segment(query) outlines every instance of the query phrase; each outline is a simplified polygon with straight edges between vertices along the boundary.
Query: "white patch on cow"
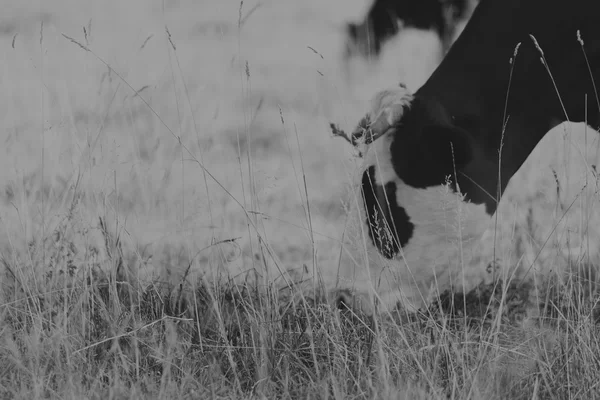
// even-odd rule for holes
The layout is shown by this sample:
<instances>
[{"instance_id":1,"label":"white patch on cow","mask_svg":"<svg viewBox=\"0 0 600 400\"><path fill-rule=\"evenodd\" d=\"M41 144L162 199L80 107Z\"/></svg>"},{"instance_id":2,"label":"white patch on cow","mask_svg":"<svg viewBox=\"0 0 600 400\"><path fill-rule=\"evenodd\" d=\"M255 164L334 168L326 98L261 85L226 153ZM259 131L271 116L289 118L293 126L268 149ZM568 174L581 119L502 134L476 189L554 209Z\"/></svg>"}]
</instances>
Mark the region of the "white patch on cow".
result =
<instances>
[{"instance_id":1,"label":"white patch on cow","mask_svg":"<svg viewBox=\"0 0 600 400\"><path fill-rule=\"evenodd\" d=\"M384 90L379 92L371 99L369 116L371 123L371 131L383 133L389 129L395 122L400 121L403 115L405 108L409 108L413 98L413 94L402 84L395 88Z\"/></svg>"},{"instance_id":2,"label":"white patch on cow","mask_svg":"<svg viewBox=\"0 0 600 400\"><path fill-rule=\"evenodd\" d=\"M358 140L357 145L362 155L366 153L371 145L370 141L375 141L391 128L396 122L401 120L405 110L409 108L414 97L410 91L404 84L400 83L397 87L380 91L373 96L370 102L370 110L362 121L368 121L368 129L373 133L369 141L365 141L368 135L364 135ZM354 129L353 133L359 132L364 129L360 122L358 127Z\"/></svg>"},{"instance_id":3,"label":"white patch on cow","mask_svg":"<svg viewBox=\"0 0 600 400\"><path fill-rule=\"evenodd\" d=\"M420 189L405 184L396 174L392 164L390 148L397 130L390 127L402 117L403 110L409 107L413 97L404 86L380 92L372 99L369 117L386 133L379 131L380 137L370 144L362 144L362 162L357 171L354 181L354 194L351 206L351 222L346 233L349 243L340 266L338 277L342 286L354 288L354 296L368 312L371 304L371 294L375 294L385 309L393 307L398 302L413 311L424 306L437 293L453 287L458 290L469 290L486 279L488 275L481 264L478 254L478 245L490 222L490 216L486 213L485 205L477 205L464 200L464 195L453 192L447 184ZM396 187L396 204L404 209L414 227L413 235L394 259L385 259L370 239L361 188L363 172L375 165L375 182L382 186L393 181Z\"/></svg>"},{"instance_id":4,"label":"white patch on cow","mask_svg":"<svg viewBox=\"0 0 600 400\"><path fill-rule=\"evenodd\" d=\"M342 286L354 288L354 297L361 299L375 293L384 309L392 308L398 301L408 309L413 311L424 306L437 293L453 287L458 290L471 289L486 279L487 275L477 256L477 246L489 224L490 216L486 213L484 205L478 205L465 201L463 196L452 191L445 185L435 186L424 189L418 189L405 184L395 173L391 161L390 147L395 131L391 130L371 145L365 155L363 164L357 171L350 226L347 233L350 242L341 264L340 278ZM374 165L376 169L375 181L379 186L393 181L396 186L396 199L398 206L403 207L414 226L413 236L394 259L387 259L381 255L370 239L360 187L363 171ZM360 300L363 306L368 312L370 301Z\"/></svg>"}]
</instances>

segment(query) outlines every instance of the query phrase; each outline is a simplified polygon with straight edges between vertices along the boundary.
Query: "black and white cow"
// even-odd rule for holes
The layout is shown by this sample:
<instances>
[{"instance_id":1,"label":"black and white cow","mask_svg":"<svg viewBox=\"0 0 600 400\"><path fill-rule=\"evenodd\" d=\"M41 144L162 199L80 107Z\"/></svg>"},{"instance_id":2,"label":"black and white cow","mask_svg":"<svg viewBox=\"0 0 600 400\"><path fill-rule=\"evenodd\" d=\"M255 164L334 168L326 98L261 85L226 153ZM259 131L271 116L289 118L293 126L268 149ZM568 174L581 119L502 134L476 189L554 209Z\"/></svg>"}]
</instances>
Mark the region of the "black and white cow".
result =
<instances>
[{"instance_id":1,"label":"black and white cow","mask_svg":"<svg viewBox=\"0 0 600 400\"><path fill-rule=\"evenodd\" d=\"M433 30L440 38L444 54L448 50L455 36L456 27L459 22L468 19L472 11L474 0L375 0L361 23L347 23L346 28L346 47L344 53L344 58L347 62L352 56L359 56L370 59L374 59L378 57L385 42L397 34L404 28L409 27L424 30Z\"/></svg>"},{"instance_id":2,"label":"black and white cow","mask_svg":"<svg viewBox=\"0 0 600 400\"><path fill-rule=\"evenodd\" d=\"M362 151L362 165L357 182L361 196L355 196L355 205L362 214L355 234L359 247L349 260L341 263L345 285L352 285L356 296L364 297L365 293L375 293L384 306L392 306L399 301L411 309L422 307L441 285L451 285L464 290L480 277L465 277L463 268L487 229L498 202L509 181L549 130L565 121L584 122L597 130L600 122L600 105L595 83L600 81L600 18L596 0L574 0L568 3L558 0L482 0L462 33L427 82L413 94L402 85L377 93L372 102L371 109L363 121L370 129L359 128L352 137Z\"/></svg>"}]
</instances>

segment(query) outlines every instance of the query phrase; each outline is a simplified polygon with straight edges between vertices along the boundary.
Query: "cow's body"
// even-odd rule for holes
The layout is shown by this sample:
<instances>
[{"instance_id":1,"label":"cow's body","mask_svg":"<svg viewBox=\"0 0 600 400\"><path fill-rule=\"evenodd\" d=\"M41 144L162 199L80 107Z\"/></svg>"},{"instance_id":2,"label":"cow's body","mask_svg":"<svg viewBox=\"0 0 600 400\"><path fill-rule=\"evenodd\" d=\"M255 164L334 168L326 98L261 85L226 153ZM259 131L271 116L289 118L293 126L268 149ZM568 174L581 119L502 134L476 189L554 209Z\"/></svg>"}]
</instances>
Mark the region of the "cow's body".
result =
<instances>
[{"instance_id":1,"label":"cow's body","mask_svg":"<svg viewBox=\"0 0 600 400\"><path fill-rule=\"evenodd\" d=\"M468 19L471 13L474 0L374 0L366 15L360 23L348 23L346 32L347 38L344 56L346 60L356 55L374 59L380 55L382 47L388 40L397 34L404 28L414 28L424 30L432 30L437 34L441 41L444 54L448 50L455 36L456 27L459 22Z\"/></svg>"},{"instance_id":2,"label":"cow's body","mask_svg":"<svg viewBox=\"0 0 600 400\"><path fill-rule=\"evenodd\" d=\"M472 286L480 278L463 275L464 266L477 261L476 248L487 228L504 188L538 143L550 129L565 121L586 122L597 130L600 109L592 79L600 81L600 17L595 0L575 0L567 4L558 0L482 0L461 35L428 81L413 96L403 87L391 89L388 103L376 103L370 113L372 125L377 127L376 140L363 147L363 164L358 184L363 192L356 205L362 205L361 225L355 235L363 245L350 263L346 261L344 276L353 281L358 294L373 288L385 305L390 306L399 300L413 309L422 306L441 282L459 287ZM577 34L580 30L591 71L591 76ZM541 62L541 53L536 43L543 49L545 61Z\"/></svg>"}]
</instances>

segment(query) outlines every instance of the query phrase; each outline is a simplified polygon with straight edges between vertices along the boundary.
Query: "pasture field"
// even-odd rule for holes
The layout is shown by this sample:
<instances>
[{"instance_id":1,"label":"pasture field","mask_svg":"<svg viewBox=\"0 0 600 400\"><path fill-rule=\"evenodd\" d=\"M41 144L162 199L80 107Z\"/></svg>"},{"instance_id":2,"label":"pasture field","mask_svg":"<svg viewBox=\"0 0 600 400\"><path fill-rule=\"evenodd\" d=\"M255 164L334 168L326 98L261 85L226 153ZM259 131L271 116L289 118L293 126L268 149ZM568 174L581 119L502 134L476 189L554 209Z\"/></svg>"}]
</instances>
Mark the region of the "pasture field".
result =
<instances>
[{"instance_id":1,"label":"pasture field","mask_svg":"<svg viewBox=\"0 0 600 400\"><path fill-rule=\"evenodd\" d=\"M351 148L327 130L330 120L349 130L365 112L371 94L402 80L414 91L425 81L439 60L439 44L433 34L411 31L388 45L379 64L354 63L346 70L341 63L343 22L360 17L367 5L363 0L275 0L53 1L9 0L0 13L0 107L2 144L0 151L0 398L122 399L219 398L533 399L600 398L600 342L596 269L600 262L597 172L600 142L596 132L582 125L561 125L548 134L509 185L476 264L463 267L474 270L497 264L499 280L478 285L465 297L448 294L418 316L399 311L376 317L330 307L326 292L333 287L348 224L348 199L357 161Z\"/></svg>"}]
</instances>

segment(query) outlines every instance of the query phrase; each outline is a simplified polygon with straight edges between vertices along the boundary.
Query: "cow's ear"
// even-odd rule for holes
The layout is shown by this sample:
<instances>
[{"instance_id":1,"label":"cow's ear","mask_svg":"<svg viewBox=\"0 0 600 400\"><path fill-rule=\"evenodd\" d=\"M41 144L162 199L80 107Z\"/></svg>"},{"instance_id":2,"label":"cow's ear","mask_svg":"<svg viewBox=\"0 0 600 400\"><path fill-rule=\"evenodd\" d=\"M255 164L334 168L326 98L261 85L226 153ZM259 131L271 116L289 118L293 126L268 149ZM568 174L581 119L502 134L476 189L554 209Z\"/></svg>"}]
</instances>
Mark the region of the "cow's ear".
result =
<instances>
[{"instance_id":1,"label":"cow's ear","mask_svg":"<svg viewBox=\"0 0 600 400\"><path fill-rule=\"evenodd\" d=\"M445 172L451 172L455 169L460 169L470 163L474 156L473 138L466 130L452 125L429 125L424 128L420 137L420 146L423 153L429 161L439 165Z\"/></svg>"}]
</instances>

